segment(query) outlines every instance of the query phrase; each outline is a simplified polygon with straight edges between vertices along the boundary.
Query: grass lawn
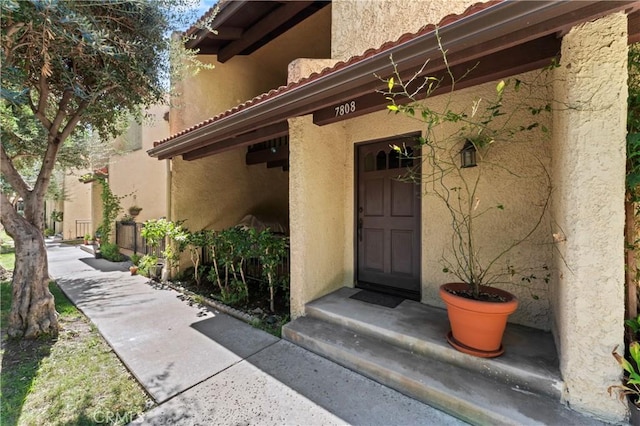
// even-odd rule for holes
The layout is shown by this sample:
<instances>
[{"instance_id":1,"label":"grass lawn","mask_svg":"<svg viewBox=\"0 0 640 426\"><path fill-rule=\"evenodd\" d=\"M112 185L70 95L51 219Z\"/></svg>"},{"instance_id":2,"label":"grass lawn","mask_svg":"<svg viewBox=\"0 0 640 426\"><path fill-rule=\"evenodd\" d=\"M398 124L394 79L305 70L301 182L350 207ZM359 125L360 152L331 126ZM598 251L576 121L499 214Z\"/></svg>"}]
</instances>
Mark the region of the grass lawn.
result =
<instances>
[{"instance_id":1,"label":"grass lawn","mask_svg":"<svg viewBox=\"0 0 640 426\"><path fill-rule=\"evenodd\" d=\"M0 265L4 268L8 270L12 270L14 269L15 259L15 254L13 253L2 253L4 254L0 254Z\"/></svg>"},{"instance_id":2,"label":"grass lawn","mask_svg":"<svg viewBox=\"0 0 640 426\"><path fill-rule=\"evenodd\" d=\"M57 339L43 338L30 341L6 339L6 327L11 301L11 286L9 282L0 282L1 359L0 416L2 425L81 425L104 424L125 424L130 422L150 404L150 399L137 382L124 367L91 323L75 308L54 283L49 286L56 299L56 308L60 315L61 332Z\"/></svg>"}]
</instances>

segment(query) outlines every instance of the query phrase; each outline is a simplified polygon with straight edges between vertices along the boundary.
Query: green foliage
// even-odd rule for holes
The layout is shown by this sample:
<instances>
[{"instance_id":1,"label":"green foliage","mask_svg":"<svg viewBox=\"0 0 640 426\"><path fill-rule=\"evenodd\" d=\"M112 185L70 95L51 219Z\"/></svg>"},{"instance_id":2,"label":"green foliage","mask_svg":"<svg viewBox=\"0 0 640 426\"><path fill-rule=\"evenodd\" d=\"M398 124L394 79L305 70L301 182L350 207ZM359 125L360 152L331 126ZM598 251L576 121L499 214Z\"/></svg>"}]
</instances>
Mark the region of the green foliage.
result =
<instances>
[{"instance_id":1,"label":"green foliage","mask_svg":"<svg viewBox=\"0 0 640 426\"><path fill-rule=\"evenodd\" d=\"M96 413L112 413L119 421L110 424L124 424L133 418L126 413L140 413L145 410L148 397L122 364L97 331L67 298L55 283L51 281L49 288L55 299L55 305L63 330L56 339L42 338L29 341L18 341L11 339L3 340L0 415L3 425L82 425L95 424ZM11 283L3 281L0 285L0 322L6 334L7 320L12 300Z\"/></svg>"},{"instance_id":2,"label":"green foliage","mask_svg":"<svg viewBox=\"0 0 640 426\"><path fill-rule=\"evenodd\" d=\"M188 250L189 250L190 258L194 268L194 279L198 287L201 283L202 275L204 270L201 266L201 256L204 248L210 245L213 241L215 235L214 231L208 230L200 230L202 231L189 232L186 239Z\"/></svg>"},{"instance_id":3,"label":"green foliage","mask_svg":"<svg viewBox=\"0 0 640 426\"><path fill-rule=\"evenodd\" d=\"M62 222L63 220L63 213L64 212L55 210L51 212L50 217L52 221L57 222Z\"/></svg>"},{"instance_id":4,"label":"green foliage","mask_svg":"<svg viewBox=\"0 0 640 426\"><path fill-rule=\"evenodd\" d=\"M102 188L101 198L102 202L103 214L102 221L97 230L102 239L101 244L104 244L109 242L112 229L115 224L115 221L118 215L122 210L120 202L124 197L114 195L112 192L106 179L102 178L98 178L98 182L101 184Z\"/></svg>"},{"instance_id":5,"label":"green foliage","mask_svg":"<svg viewBox=\"0 0 640 426\"><path fill-rule=\"evenodd\" d=\"M629 360L617 353L617 347L613 350L612 354L617 361L626 373L625 376L624 384L611 386L608 389L610 395L614 389L618 392L621 399L626 395L632 395L636 401L640 396L640 371L638 367L640 364L640 342L634 341L630 343L628 348Z\"/></svg>"},{"instance_id":6,"label":"green foliage","mask_svg":"<svg viewBox=\"0 0 640 426\"><path fill-rule=\"evenodd\" d=\"M120 253L119 248L116 244L108 242L106 243L101 243L100 248L101 253L103 258L112 262L120 262L124 260L124 256Z\"/></svg>"},{"instance_id":7,"label":"green foliage","mask_svg":"<svg viewBox=\"0 0 640 426\"><path fill-rule=\"evenodd\" d=\"M548 208L551 194L550 177L544 163L525 148L518 154L529 158L526 179L544 186L546 190L542 196L530 199L529 204L538 216L521 235L497 249L488 249L480 241L480 223L482 217L493 213L499 222L509 209L506 203L488 203L480 198L482 185L487 183L485 175L490 172L501 173L502 185L509 179L523 179L521 170L507 170L503 164L492 161L492 153L497 147L509 144L525 144L529 140L539 141L545 139L546 131L541 115L551 113L551 105L537 94L537 81L525 82L515 78L499 81L491 95L476 99L468 104L460 104L453 95L456 85L465 79L471 69L457 76L448 66L446 51L439 45L446 69L446 78L430 76L423 79L416 74L408 80L397 74L386 81L387 89L383 93L389 101L388 112L416 118L424 124L424 136L400 146L392 146L402 159L411 160L414 164L401 179L410 182L420 182L424 193L441 201L449 215L451 231L450 246L444 250L441 260L443 272L452 274L469 285L472 296L477 299L482 285L501 283L513 283L513 265L509 264L507 254L531 237L540 226ZM468 141L475 147L478 167L471 170L460 165L460 152ZM428 97L448 89L448 95L442 95L443 102L416 101L418 97ZM528 265L518 270L527 272L524 277L537 277L531 271L532 267ZM521 118L527 110L531 121L522 123ZM534 104L528 105L518 100L524 97ZM546 71L542 71L536 80L543 80ZM519 96L506 96L511 92L519 92Z\"/></svg>"},{"instance_id":8,"label":"green foliage","mask_svg":"<svg viewBox=\"0 0 640 426\"><path fill-rule=\"evenodd\" d=\"M288 280L280 282L277 279L277 270L288 253L288 240L284 238L275 235L271 232L267 230L262 232L257 235L256 244L256 251L262 266L262 273L269 286L270 292L270 310L275 312L274 300L275 302L275 293L278 286L288 289Z\"/></svg>"},{"instance_id":9,"label":"green foliage","mask_svg":"<svg viewBox=\"0 0 640 426\"><path fill-rule=\"evenodd\" d=\"M629 198L632 202L636 202L640 201L640 191L638 191L640 184L640 43L635 43L629 47L628 65L629 75L628 83L627 120L627 166L626 181Z\"/></svg>"},{"instance_id":10,"label":"green foliage","mask_svg":"<svg viewBox=\"0 0 640 426\"><path fill-rule=\"evenodd\" d=\"M44 232L44 236L47 237L51 237L51 236L55 235L55 231L53 229L49 228L45 228Z\"/></svg>"},{"instance_id":11,"label":"green foliage","mask_svg":"<svg viewBox=\"0 0 640 426\"><path fill-rule=\"evenodd\" d=\"M155 269L158 263L158 257L154 255L145 255L138 261L139 270L139 274L149 277L155 277L156 273Z\"/></svg>"},{"instance_id":12,"label":"green foliage","mask_svg":"<svg viewBox=\"0 0 640 426\"><path fill-rule=\"evenodd\" d=\"M134 266L139 266L140 261L141 257L139 254L135 254L135 253L130 256L130 260Z\"/></svg>"},{"instance_id":13,"label":"green foliage","mask_svg":"<svg viewBox=\"0 0 640 426\"><path fill-rule=\"evenodd\" d=\"M187 245L188 231L182 227L182 221L174 222L163 218L155 220L147 220L144 225L141 231L141 235L147 243L154 248L158 248L163 241L170 240L162 252L162 256L168 263L171 267L179 259L179 255L184 251Z\"/></svg>"}]
</instances>

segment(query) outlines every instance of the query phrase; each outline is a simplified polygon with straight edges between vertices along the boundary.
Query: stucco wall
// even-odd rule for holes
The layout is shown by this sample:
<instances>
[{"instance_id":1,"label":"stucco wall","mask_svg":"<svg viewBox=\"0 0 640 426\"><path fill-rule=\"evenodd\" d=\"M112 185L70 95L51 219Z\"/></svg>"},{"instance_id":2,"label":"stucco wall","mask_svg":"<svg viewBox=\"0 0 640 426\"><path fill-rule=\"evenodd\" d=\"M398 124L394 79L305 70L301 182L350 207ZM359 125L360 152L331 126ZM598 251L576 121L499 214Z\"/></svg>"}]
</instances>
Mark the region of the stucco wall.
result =
<instances>
[{"instance_id":1,"label":"stucco wall","mask_svg":"<svg viewBox=\"0 0 640 426\"><path fill-rule=\"evenodd\" d=\"M477 194L478 210L503 204L504 210L494 209L476 221L475 230L478 236L477 247L485 263L528 232L544 213L541 224L532 237L497 262L496 272L505 272L507 261L518 272L514 277L501 279L496 285L515 294L521 300L518 310L510 317L510 321L543 329L550 329L548 290L553 283L545 283L544 278L552 264L549 214L541 207L549 194L549 182L546 174L550 167L548 140L539 132L522 132L497 144L484 154L484 162L476 168L463 170L467 182L472 182L479 173L481 179ZM438 287L445 282L460 281L452 275L443 273L442 257L451 258L451 233L450 216L441 200L432 195L427 183L432 175L427 165L423 165L422 210L422 303L444 307L438 295ZM345 122L347 138L350 144L423 130L424 126L420 121L380 112ZM452 97L445 95L428 100L427 104L431 109L443 111L445 103L450 101L469 113L475 99L492 99L495 95L496 82L453 93ZM348 173L349 203L347 229L353 232L354 169L351 161ZM504 105L509 106L537 105L539 101L528 100L507 90ZM443 141L458 130L460 125L450 124L441 127L437 132L439 141ZM530 115L523 113L510 118L509 127L532 124ZM533 81L541 76L539 71L517 76L523 81ZM353 271L353 246L346 251L350 254L344 266ZM533 274L539 277L530 284L521 282L521 277ZM455 146L454 153L461 148L462 140L451 140L447 146ZM539 116L538 122L550 128L550 117ZM461 182L452 178L447 181L449 187L459 187ZM503 123L497 120L495 128ZM537 95L545 92L536 90ZM355 155L351 147L351 157Z\"/></svg>"},{"instance_id":2,"label":"stucco wall","mask_svg":"<svg viewBox=\"0 0 640 426\"><path fill-rule=\"evenodd\" d=\"M331 48L332 58L343 60L355 55L359 55L368 49L378 47L388 41L398 39L402 34L416 32L426 24L437 24L444 16L454 13L461 13L470 5L477 2L472 0L430 0L426 1L404 0L333 0L332 33Z\"/></svg>"},{"instance_id":3,"label":"stucco wall","mask_svg":"<svg viewBox=\"0 0 640 426\"><path fill-rule=\"evenodd\" d=\"M113 193L119 196L126 196L121 202L124 214L128 214L128 208L134 205L142 207L142 211L136 219L139 223L149 219L166 217L168 213L167 204L167 162L158 160L147 155L146 151L152 147L154 141L168 136L169 124L164 118L165 113L169 110L168 106L154 106L147 111L148 117L141 126L142 149L129 152L110 158L109 165L109 184Z\"/></svg>"},{"instance_id":4,"label":"stucco wall","mask_svg":"<svg viewBox=\"0 0 640 426\"><path fill-rule=\"evenodd\" d=\"M63 231L63 238L68 239L76 238L76 220L92 220L91 203L91 184L86 184L82 183L77 179L90 170L77 170L79 171L67 172L64 177L64 193L63 210L64 214ZM92 223L91 233L97 228L98 224Z\"/></svg>"},{"instance_id":5,"label":"stucco wall","mask_svg":"<svg viewBox=\"0 0 640 426\"><path fill-rule=\"evenodd\" d=\"M355 210L355 144L409 133L422 132L425 126L418 120L382 111L334 124L320 127L312 124L310 116L290 121L291 157L290 207L292 219L292 269L291 284L293 313L304 312L300 306L340 285L352 286L355 278L354 218ZM540 218L549 194L550 146L542 131L521 132L491 149L485 158L488 164L464 171L469 177L481 173L482 179L477 196L482 208L504 204L504 210L495 209L477 222L479 248L488 260L526 234ZM548 210L534 235L499 261L497 271L504 271L507 262L521 273L498 285L516 294L520 300L520 309L511 317L511 321L544 329L550 328L549 287L554 284L543 282L552 264L552 243ZM429 194L424 187L422 202L422 303L443 306L437 293L439 285L457 279L443 272L441 260L450 248L450 218L442 202ZM439 110L450 100L469 112L474 101L480 98L492 99L497 91L495 82L454 93L451 99L447 95L428 100L429 107ZM522 89L518 95L506 89L505 106L539 105L540 101L522 98L527 91ZM510 118L509 127L531 124L531 115L525 111ZM517 77L526 82L544 79L540 70ZM341 229L339 234L313 236L308 234L315 229ZM448 125L438 131L441 138L456 131L459 125ZM551 116L538 116L536 121L551 130ZM545 80L537 82L534 91L537 97L545 93ZM539 278L524 286L520 277L534 274ZM425 178L430 174L426 167L423 171ZM459 182L452 180L450 186L458 186Z\"/></svg>"},{"instance_id":6,"label":"stucco wall","mask_svg":"<svg viewBox=\"0 0 640 426\"><path fill-rule=\"evenodd\" d=\"M198 55L202 62L214 65L214 69L201 71L197 75L187 77L176 85L177 92L182 96L172 100L173 106L171 113L171 134L175 133L238 105L272 89L287 84L287 65L296 58L330 58L331 5L329 5L303 22L267 44L248 56L236 56L224 63L219 63L214 55Z\"/></svg>"},{"instance_id":7,"label":"stucco wall","mask_svg":"<svg viewBox=\"0 0 640 426\"><path fill-rule=\"evenodd\" d=\"M268 169L264 163L248 166L245 163L246 148L238 148L220 154L189 162L179 159L173 160L172 199L172 209L171 216L173 220L188 220L185 224L190 230L209 229L219 230L236 225L247 214L252 213L287 224L288 218L288 173L279 168Z\"/></svg>"},{"instance_id":8,"label":"stucco wall","mask_svg":"<svg viewBox=\"0 0 640 426\"><path fill-rule=\"evenodd\" d=\"M304 304L348 283L348 270L344 268L349 236L346 232L345 221L349 193L346 186L350 165L353 160L345 143L345 136L342 124L320 127L313 125L311 116L289 119L290 137L290 166L291 264L291 311L293 318L304 314Z\"/></svg>"},{"instance_id":9,"label":"stucco wall","mask_svg":"<svg viewBox=\"0 0 640 426\"><path fill-rule=\"evenodd\" d=\"M617 14L573 28L563 39L561 67L557 69L554 81L554 98L557 102L554 116L553 175L556 186L553 205L554 231L558 237L555 254L556 287L552 295L557 343L559 348L561 367L566 385L566 398L574 408L619 420L625 411L624 405L607 394L607 386L618 383L621 371L611 356L611 351L616 345L623 346L624 290L624 257L623 253L626 101L627 22L624 14Z\"/></svg>"}]
</instances>

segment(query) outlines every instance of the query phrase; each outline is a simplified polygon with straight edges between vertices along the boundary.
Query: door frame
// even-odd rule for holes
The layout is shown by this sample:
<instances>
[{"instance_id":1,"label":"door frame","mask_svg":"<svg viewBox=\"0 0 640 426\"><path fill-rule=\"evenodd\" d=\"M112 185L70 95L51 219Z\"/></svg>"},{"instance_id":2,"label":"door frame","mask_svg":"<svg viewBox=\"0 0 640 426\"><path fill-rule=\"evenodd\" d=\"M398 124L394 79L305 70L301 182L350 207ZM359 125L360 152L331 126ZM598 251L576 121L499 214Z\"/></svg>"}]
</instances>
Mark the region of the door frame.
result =
<instances>
[{"instance_id":1,"label":"door frame","mask_svg":"<svg viewBox=\"0 0 640 426\"><path fill-rule=\"evenodd\" d=\"M416 131L377 139L361 141L354 144L354 180L353 195L354 199L353 220L352 225L354 230L353 235L354 271L354 287L360 289L368 290L405 297L408 299L420 301L422 292L422 200L418 203L419 215L419 219L417 225L417 230L419 237L419 244L416 245L419 252L420 266L418 273L419 287L418 292L411 292L366 282L359 282L358 277L359 271L358 267L359 263L359 249L357 229L358 225L359 181L360 172L359 157L359 147L364 145L375 144L384 142L395 143L403 139L410 140L415 140L422 136L422 132ZM419 192L421 195L421 182L418 182Z\"/></svg>"}]
</instances>

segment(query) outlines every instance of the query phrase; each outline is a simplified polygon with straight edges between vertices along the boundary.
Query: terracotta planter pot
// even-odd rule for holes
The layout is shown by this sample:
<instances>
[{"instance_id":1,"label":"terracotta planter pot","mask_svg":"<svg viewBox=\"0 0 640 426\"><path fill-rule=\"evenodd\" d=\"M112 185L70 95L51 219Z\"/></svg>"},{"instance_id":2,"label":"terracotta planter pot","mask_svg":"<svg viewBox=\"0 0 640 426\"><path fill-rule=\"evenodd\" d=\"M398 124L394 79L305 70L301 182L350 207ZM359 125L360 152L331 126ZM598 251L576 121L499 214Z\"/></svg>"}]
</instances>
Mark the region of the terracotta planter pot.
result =
<instances>
[{"instance_id":1,"label":"terracotta planter pot","mask_svg":"<svg viewBox=\"0 0 640 426\"><path fill-rule=\"evenodd\" d=\"M446 305L451 328L448 338L449 343L459 351L476 356L488 358L500 356L504 351L501 343L508 316L515 311L518 305L517 298L512 294L502 290L489 287L482 287L481 291L492 294L496 294L504 298L506 302L488 302L475 300L452 294L449 290L460 292L465 290L469 287L463 283L450 283L440 286L440 295Z\"/></svg>"}]
</instances>

